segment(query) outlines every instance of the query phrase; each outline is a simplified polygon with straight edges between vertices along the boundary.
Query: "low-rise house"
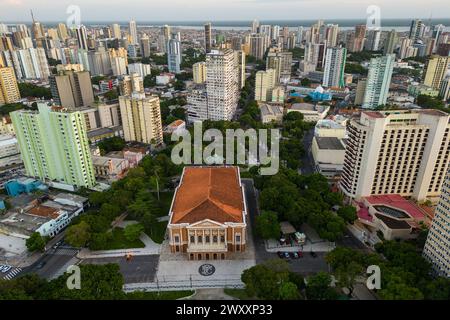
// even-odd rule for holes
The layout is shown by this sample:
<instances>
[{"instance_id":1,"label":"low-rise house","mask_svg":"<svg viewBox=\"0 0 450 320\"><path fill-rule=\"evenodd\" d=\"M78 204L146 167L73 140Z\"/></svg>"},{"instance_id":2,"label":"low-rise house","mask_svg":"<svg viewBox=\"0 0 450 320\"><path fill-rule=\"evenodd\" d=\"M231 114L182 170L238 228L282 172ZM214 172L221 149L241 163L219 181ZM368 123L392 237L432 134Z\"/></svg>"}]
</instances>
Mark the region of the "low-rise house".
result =
<instances>
[{"instance_id":1,"label":"low-rise house","mask_svg":"<svg viewBox=\"0 0 450 320\"><path fill-rule=\"evenodd\" d=\"M262 123L269 123L273 122L277 123L281 123L283 119L283 109L281 106L268 104L260 104L261 119Z\"/></svg>"}]
</instances>

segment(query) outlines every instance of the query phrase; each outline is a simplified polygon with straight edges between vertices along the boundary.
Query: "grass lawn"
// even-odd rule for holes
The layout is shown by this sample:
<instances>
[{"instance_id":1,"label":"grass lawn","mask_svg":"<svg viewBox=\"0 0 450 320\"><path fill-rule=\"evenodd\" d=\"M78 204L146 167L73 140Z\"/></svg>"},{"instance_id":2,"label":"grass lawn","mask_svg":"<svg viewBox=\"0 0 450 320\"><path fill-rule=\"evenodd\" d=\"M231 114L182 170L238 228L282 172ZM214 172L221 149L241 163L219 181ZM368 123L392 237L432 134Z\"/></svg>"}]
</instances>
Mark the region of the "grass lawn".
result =
<instances>
[{"instance_id":1,"label":"grass lawn","mask_svg":"<svg viewBox=\"0 0 450 320\"><path fill-rule=\"evenodd\" d=\"M185 297L191 296L195 292L193 291L166 291L164 292L138 292L128 293L127 295L127 299L132 300L174 300Z\"/></svg>"},{"instance_id":2,"label":"grass lawn","mask_svg":"<svg viewBox=\"0 0 450 320\"><path fill-rule=\"evenodd\" d=\"M168 222L166 221L162 221L164 222L159 222L155 223L151 231L151 233L147 233L148 236L156 243L161 244L164 240L164 238Z\"/></svg>"},{"instance_id":3,"label":"grass lawn","mask_svg":"<svg viewBox=\"0 0 450 320\"><path fill-rule=\"evenodd\" d=\"M245 289L231 289L225 288L224 291L224 293L232 297L236 298L240 300L258 300L257 298L253 297L249 297L246 292Z\"/></svg>"},{"instance_id":4,"label":"grass lawn","mask_svg":"<svg viewBox=\"0 0 450 320\"><path fill-rule=\"evenodd\" d=\"M145 246L144 244L141 240L137 239L136 241L128 241L125 237L122 228L114 228L112 231L112 239L106 243L106 247L100 250L112 250L125 249L140 248L144 248Z\"/></svg>"},{"instance_id":5,"label":"grass lawn","mask_svg":"<svg viewBox=\"0 0 450 320\"><path fill-rule=\"evenodd\" d=\"M162 216L164 216L168 215L172 201L174 194L174 192L164 192L160 193L160 203L162 210ZM155 196L157 197L156 193Z\"/></svg>"}]
</instances>

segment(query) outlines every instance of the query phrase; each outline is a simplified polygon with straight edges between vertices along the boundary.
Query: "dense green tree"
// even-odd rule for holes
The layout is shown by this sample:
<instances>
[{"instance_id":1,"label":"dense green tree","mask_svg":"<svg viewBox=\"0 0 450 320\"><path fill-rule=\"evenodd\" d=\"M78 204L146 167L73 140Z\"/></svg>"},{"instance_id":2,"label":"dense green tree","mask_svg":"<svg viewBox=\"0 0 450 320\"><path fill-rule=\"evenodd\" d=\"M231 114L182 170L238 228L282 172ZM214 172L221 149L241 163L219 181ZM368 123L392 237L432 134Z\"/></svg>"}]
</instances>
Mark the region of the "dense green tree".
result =
<instances>
[{"instance_id":1,"label":"dense green tree","mask_svg":"<svg viewBox=\"0 0 450 320\"><path fill-rule=\"evenodd\" d=\"M70 226L67 230L66 232L65 239L67 243L75 247L85 247L88 242L90 239L91 234L89 225L84 221L83 221L79 223L80 224Z\"/></svg>"},{"instance_id":2,"label":"dense green tree","mask_svg":"<svg viewBox=\"0 0 450 320\"><path fill-rule=\"evenodd\" d=\"M52 97L51 92L49 88L39 86L29 83L19 83L18 85L20 93L23 98L30 97L49 99L53 98Z\"/></svg>"},{"instance_id":3,"label":"dense green tree","mask_svg":"<svg viewBox=\"0 0 450 320\"><path fill-rule=\"evenodd\" d=\"M279 296L281 300L297 300L301 298L299 291L297 287L294 283L290 282L284 282L280 285L279 292Z\"/></svg>"},{"instance_id":4,"label":"dense green tree","mask_svg":"<svg viewBox=\"0 0 450 320\"><path fill-rule=\"evenodd\" d=\"M308 300L335 300L338 296L336 291L331 287L332 279L330 275L324 272L320 272L312 276L307 279L306 294Z\"/></svg>"},{"instance_id":5,"label":"dense green tree","mask_svg":"<svg viewBox=\"0 0 450 320\"><path fill-rule=\"evenodd\" d=\"M348 266L338 268L335 273L338 283L341 287L346 288L350 291L349 292L348 296L351 297L354 289L354 285L356 281L356 277L360 276L363 272L363 266L353 261L346 265Z\"/></svg>"},{"instance_id":6,"label":"dense green tree","mask_svg":"<svg viewBox=\"0 0 450 320\"><path fill-rule=\"evenodd\" d=\"M45 239L43 238L39 232L35 232L31 234L31 235L26 241L26 245L27 249L31 252L39 251L43 251L45 247L46 243Z\"/></svg>"},{"instance_id":7,"label":"dense green tree","mask_svg":"<svg viewBox=\"0 0 450 320\"><path fill-rule=\"evenodd\" d=\"M345 222L352 223L357 219L357 215L356 208L352 206L346 206L339 208L339 209L337 213Z\"/></svg>"},{"instance_id":8,"label":"dense green tree","mask_svg":"<svg viewBox=\"0 0 450 320\"><path fill-rule=\"evenodd\" d=\"M280 235L280 225L278 221L277 213L270 211L263 211L260 215L256 217L256 231L259 236L263 239L277 239Z\"/></svg>"},{"instance_id":9,"label":"dense green tree","mask_svg":"<svg viewBox=\"0 0 450 320\"><path fill-rule=\"evenodd\" d=\"M126 145L126 143L123 138L117 137L113 137L104 140L98 143L98 146L100 150L102 155L104 155L110 152L115 151L122 151Z\"/></svg>"}]
</instances>

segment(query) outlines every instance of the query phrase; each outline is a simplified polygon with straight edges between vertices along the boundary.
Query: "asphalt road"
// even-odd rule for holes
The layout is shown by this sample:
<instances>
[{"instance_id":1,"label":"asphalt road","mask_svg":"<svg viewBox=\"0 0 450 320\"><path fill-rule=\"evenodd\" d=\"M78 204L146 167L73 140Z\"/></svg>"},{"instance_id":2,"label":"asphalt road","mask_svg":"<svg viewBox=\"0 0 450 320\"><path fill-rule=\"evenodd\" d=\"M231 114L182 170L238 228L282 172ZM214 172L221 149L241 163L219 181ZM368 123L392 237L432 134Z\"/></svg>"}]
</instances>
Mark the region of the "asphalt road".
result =
<instances>
[{"instance_id":1,"label":"asphalt road","mask_svg":"<svg viewBox=\"0 0 450 320\"><path fill-rule=\"evenodd\" d=\"M96 264L101 265L111 263L116 263L120 266L120 270L124 278L124 283L137 283L152 282L156 274L158 265L159 257L158 255L148 255L144 256L134 256L130 261L126 261L125 257L97 258L99 259L86 259L81 262L81 264Z\"/></svg>"},{"instance_id":2,"label":"asphalt road","mask_svg":"<svg viewBox=\"0 0 450 320\"><path fill-rule=\"evenodd\" d=\"M41 258L29 267L24 269L21 275L29 273L35 273L42 277L47 279L51 279L57 275L61 273L61 269L66 265L73 259L74 259L78 251L77 249L69 247L61 247L57 249L51 249L46 252Z\"/></svg>"}]
</instances>

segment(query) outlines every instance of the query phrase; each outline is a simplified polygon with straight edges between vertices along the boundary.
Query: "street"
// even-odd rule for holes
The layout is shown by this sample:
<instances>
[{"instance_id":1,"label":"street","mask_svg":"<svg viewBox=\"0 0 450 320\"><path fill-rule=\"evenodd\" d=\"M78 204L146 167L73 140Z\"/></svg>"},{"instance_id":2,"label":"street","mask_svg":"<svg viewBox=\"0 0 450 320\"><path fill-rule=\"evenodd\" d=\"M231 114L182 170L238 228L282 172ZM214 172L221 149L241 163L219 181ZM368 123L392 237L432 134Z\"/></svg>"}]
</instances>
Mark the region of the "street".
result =
<instances>
[{"instance_id":1,"label":"street","mask_svg":"<svg viewBox=\"0 0 450 320\"><path fill-rule=\"evenodd\" d=\"M125 257L113 257L109 258L87 259L82 261L81 264L97 264L99 265L111 263L116 263L120 266L120 270L124 278L124 281L126 284L131 283L140 283L151 282L154 280L158 266L159 256L157 255L148 255L144 256L135 256L128 262Z\"/></svg>"}]
</instances>

